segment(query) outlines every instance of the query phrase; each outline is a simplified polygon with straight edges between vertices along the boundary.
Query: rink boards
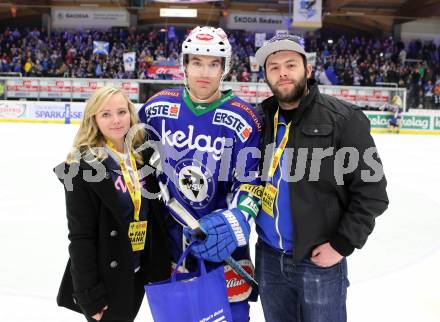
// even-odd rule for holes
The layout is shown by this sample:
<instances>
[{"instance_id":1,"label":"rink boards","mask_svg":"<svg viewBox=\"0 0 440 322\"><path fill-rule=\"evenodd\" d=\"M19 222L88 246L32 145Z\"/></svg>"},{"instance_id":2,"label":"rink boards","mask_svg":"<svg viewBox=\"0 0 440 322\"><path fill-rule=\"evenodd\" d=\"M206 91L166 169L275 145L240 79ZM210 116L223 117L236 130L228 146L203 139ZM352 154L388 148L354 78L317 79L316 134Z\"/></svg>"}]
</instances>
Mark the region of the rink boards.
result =
<instances>
[{"instance_id":1,"label":"rink boards","mask_svg":"<svg viewBox=\"0 0 440 322\"><path fill-rule=\"evenodd\" d=\"M0 122L29 123L45 123L68 124L79 124L82 117L83 112L86 102L56 102L4 100L0 102ZM402 114L402 126L399 133L404 134L415 134L440 135L440 111L424 110L413 110ZM380 112L367 111L363 112L368 116L371 124L372 133L390 133L388 122L392 114L387 112ZM143 104L135 104L138 109Z\"/></svg>"}]
</instances>

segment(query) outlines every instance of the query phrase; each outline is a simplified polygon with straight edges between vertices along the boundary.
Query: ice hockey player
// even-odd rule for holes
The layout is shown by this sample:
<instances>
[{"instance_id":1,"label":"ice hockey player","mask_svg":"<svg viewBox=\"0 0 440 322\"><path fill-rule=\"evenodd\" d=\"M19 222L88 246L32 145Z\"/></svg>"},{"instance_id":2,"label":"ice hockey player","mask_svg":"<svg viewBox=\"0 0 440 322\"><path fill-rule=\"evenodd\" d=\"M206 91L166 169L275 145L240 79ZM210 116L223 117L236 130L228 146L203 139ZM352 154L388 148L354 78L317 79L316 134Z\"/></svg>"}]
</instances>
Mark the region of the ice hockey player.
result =
<instances>
[{"instance_id":1,"label":"ice hockey player","mask_svg":"<svg viewBox=\"0 0 440 322\"><path fill-rule=\"evenodd\" d=\"M246 271L253 273L253 266L250 260L248 244L251 223L258 212L259 206L259 180L257 174L260 154L255 153L259 147L262 124L258 114L252 106L234 95L231 90L223 92L220 90L223 80L230 70L231 56L231 46L225 33L221 28L205 26L193 29L182 44L180 65L184 73L184 88L163 90L151 97L139 112L140 120L145 123L150 138L159 144L162 173L159 178L170 197L177 201L199 221L201 230L208 236L192 248L192 254L207 261L207 269L222 265L223 260L232 255ZM226 265L225 272L233 321L249 321L249 306L248 301L254 297L251 287ZM175 263L187 245L191 231L185 233L180 218L176 216L176 220L169 224L169 229L172 246L172 255ZM180 269L194 271L194 258L190 257Z\"/></svg>"},{"instance_id":2,"label":"ice hockey player","mask_svg":"<svg viewBox=\"0 0 440 322\"><path fill-rule=\"evenodd\" d=\"M403 106L401 98L397 95L394 95L390 103L385 104L381 109L382 110L388 111L392 113L391 117L388 122L388 124L389 132L394 133L399 133L402 125L402 113L403 109L402 106Z\"/></svg>"}]
</instances>

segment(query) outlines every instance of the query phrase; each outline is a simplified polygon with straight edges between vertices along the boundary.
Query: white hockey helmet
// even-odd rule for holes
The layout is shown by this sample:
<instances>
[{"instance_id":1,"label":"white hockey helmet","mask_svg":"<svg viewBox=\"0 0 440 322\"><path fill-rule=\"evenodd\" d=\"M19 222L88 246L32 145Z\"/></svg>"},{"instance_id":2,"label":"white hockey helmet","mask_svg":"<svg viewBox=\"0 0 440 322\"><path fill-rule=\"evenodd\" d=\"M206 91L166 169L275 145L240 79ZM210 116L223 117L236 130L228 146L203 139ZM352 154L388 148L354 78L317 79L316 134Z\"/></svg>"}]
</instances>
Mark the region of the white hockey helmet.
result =
<instances>
[{"instance_id":1,"label":"white hockey helmet","mask_svg":"<svg viewBox=\"0 0 440 322\"><path fill-rule=\"evenodd\" d=\"M224 78L230 70L232 50L226 34L222 28L216 28L208 26L202 27L198 26L192 30L186 39L182 42L182 49L180 59L180 67L184 72L184 58L187 54L212 56L225 58L224 73L223 71L222 78Z\"/></svg>"}]
</instances>

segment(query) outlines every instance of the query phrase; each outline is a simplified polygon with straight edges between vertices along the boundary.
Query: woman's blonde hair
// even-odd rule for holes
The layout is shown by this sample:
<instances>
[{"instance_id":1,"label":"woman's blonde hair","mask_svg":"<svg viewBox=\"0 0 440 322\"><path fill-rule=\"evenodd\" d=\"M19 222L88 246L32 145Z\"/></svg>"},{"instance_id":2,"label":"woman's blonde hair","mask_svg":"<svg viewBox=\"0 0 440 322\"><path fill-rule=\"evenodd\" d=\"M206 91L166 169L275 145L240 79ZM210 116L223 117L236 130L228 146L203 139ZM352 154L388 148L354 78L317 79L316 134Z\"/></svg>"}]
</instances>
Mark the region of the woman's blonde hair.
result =
<instances>
[{"instance_id":1,"label":"woman's blonde hair","mask_svg":"<svg viewBox=\"0 0 440 322\"><path fill-rule=\"evenodd\" d=\"M79 162L80 158L87 157L87 159L96 159L100 161L108 157L103 148L105 144L105 138L99 129L96 120L96 115L105 104L111 96L121 93L127 102L130 116L130 130L128 134L132 136L129 138L132 145L128 147L134 152L135 157L138 162L142 162L142 156L134 150L144 143L145 133L143 129L138 128L133 131L132 127L138 123L138 118L134 104L128 98L120 89L110 86L105 86L95 91L87 102L79 129L75 137L71 151L68 155L66 161L68 163Z\"/></svg>"}]
</instances>

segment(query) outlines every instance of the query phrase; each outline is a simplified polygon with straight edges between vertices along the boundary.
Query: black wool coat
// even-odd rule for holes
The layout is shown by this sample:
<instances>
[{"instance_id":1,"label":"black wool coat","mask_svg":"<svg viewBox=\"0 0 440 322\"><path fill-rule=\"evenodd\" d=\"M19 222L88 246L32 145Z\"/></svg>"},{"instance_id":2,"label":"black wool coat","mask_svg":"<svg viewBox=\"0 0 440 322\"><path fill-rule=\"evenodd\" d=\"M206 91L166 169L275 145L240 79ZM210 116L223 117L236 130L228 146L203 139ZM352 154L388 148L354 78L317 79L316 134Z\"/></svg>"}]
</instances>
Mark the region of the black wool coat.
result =
<instances>
[{"instance_id":1,"label":"black wool coat","mask_svg":"<svg viewBox=\"0 0 440 322\"><path fill-rule=\"evenodd\" d=\"M54 169L65 188L66 206L70 242L69 249L70 256L62 280L57 298L58 305L92 316L107 305L106 317L113 319L125 319L132 314L134 290L133 254L128 236L128 226L122 217L123 207L120 203L112 179L102 162L88 163L82 160L78 163L69 165L62 163ZM141 256L141 270L136 274L141 274L145 284L170 278L171 267L166 228L167 213L162 203L157 199L149 199L142 197L142 207L146 207L148 215L147 234L145 246ZM151 192L158 192L159 188L154 175L150 174L144 179L147 190ZM96 180L92 182L87 178L94 175Z\"/></svg>"}]
</instances>

